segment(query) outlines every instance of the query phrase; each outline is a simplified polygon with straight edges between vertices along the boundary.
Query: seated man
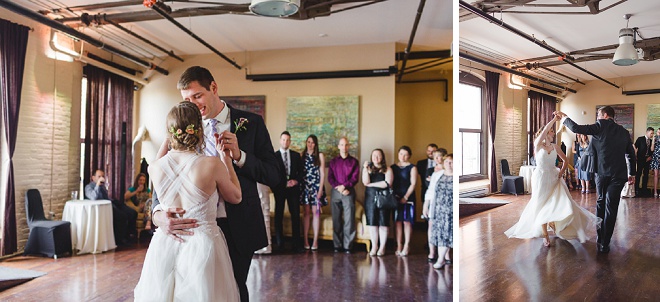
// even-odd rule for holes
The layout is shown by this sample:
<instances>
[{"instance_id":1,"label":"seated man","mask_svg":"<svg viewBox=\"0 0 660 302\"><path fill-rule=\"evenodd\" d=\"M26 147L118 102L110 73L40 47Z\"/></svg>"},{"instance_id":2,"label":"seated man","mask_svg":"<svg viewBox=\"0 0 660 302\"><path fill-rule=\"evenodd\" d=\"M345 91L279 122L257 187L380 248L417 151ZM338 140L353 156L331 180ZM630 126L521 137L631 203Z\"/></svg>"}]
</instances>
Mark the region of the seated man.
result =
<instances>
[{"instance_id":1,"label":"seated man","mask_svg":"<svg viewBox=\"0 0 660 302\"><path fill-rule=\"evenodd\" d=\"M130 234L135 235L136 229L137 212L129 207L124 203L117 200L111 200L113 208L113 225L115 240L118 245L126 245L130 244ZM105 199L110 200L106 186L105 171L98 169L92 176L92 181L85 186L85 195L87 199L94 200Z\"/></svg>"}]
</instances>

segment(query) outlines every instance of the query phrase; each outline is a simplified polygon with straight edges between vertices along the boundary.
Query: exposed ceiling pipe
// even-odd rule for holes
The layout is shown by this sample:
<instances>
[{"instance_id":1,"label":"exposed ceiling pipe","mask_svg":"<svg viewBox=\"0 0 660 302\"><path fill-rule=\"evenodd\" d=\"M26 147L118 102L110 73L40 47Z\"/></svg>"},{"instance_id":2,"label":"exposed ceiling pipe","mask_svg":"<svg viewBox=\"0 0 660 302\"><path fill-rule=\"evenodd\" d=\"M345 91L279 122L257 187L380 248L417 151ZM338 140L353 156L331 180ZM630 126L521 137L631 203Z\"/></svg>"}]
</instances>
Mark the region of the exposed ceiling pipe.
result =
<instances>
[{"instance_id":1,"label":"exposed ceiling pipe","mask_svg":"<svg viewBox=\"0 0 660 302\"><path fill-rule=\"evenodd\" d=\"M174 54L175 53L171 50L167 50L159 45L158 45L147 39L130 30L115 22L110 20L106 20L108 23L136 38L145 43L154 47L162 52L166 53L167 55L176 59L182 62L184 62L184 60L180 57Z\"/></svg>"},{"instance_id":2,"label":"exposed ceiling pipe","mask_svg":"<svg viewBox=\"0 0 660 302\"><path fill-rule=\"evenodd\" d=\"M660 93L660 89L647 89L645 90L638 90L626 91L622 91L622 94L628 96L637 95L654 94L658 94Z\"/></svg>"},{"instance_id":3,"label":"exposed ceiling pipe","mask_svg":"<svg viewBox=\"0 0 660 302\"><path fill-rule=\"evenodd\" d=\"M521 87L519 88L530 90L544 94L563 100L564 98L562 96L548 92L544 90L535 88L528 85L522 85L518 84L513 81L513 74L509 74L509 83L514 86Z\"/></svg>"},{"instance_id":4,"label":"exposed ceiling pipe","mask_svg":"<svg viewBox=\"0 0 660 302\"><path fill-rule=\"evenodd\" d=\"M565 87L560 84L554 83L541 78L535 77L513 69L505 67L483 59L467 54L461 51L459 54L460 57L483 65L504 71L526 78L537 82L546 84L554 87L574 93L577 93L577 91L571 88Z\"/></svg>"},{"instance_id":5,"label":"exposed ceiling pipe","mask_svg":"<svg viewBox=\"0 0 660 302\"><path fill-rule=\"evenodd\" d=\"M398 75L397 82L400 82L404 74L405 69L406 65L410 52L417 29L424 7L426 0L420 0L416 16L414 23L409 40L404 52L405 53L401 68Z\"/></svg>"},{"instance_id":6,"label":"exposed ceiling pipe","mask_svg":"<svg viewBox=\"0 0 660 302\"><path fill-rule=\"evenodd\" d=\"M171 22L171 23L175 25L185 32L193 38L205 46L210 50L241 71L242 67L209 44L177 21L161 8L162 2L157 2L156 4L151 6L151 8L164 18Z\"/></svg>"},{"instance_id":7,"label":"exposed ceiling pipe","mask_svg":"<svg viewBox=\"0 0 660 302\"><path fill-rule=\"evenodd\" d=\"M443 65L449 63L450 63L454 60L451 58L447 58L449 59L445 59L439 62L434 62L436 63L429 66L421 67L418 65L414 67L408 68L410 69L403 74L408 74L417 72L429 69L435 67Z\"/></svg>"},{"instance_id":8,"label":"exposed ceiling pipe","mask_svg":"<svg viewBox=\"0 0 660 302\"><path fill-rule=\"evenodd\" d=\"M297 80L323 79L338 78L376 77L389 76L397 72L396 66L391 66L387 68L368 70L350 70L340 71L318 72L287 73L273 74L250 74L246 75L246 80L259 81L274 81Z\"/></svg>"},{"instance_id":9,"label":"exposed ceiling pipe","mask_svg":"<svg viewBox=\"0 0 660 302\"><path fill-rule=\"evenodd\" d=\"M372 1L357 5L337 10L333 11L329 11L317 14L312 17L317 17L328 16L332 14L335 14L340 12L358 8L370 5L381 2L388 1L386 0L372 0ZM305 7L304 11L306 12L308 11Z\"/></svg>"},{"instance_id":10,"label":"exposed ceiling pipe","mask_svg":"<svg viewBox=\"0 0 660 302\"><path fill-rule=\"evenodd\" d=\"M542 69L550 72L563 77L570 80L583 85L587 85L585 83L581 81L577 78L573 78L567 75L551 69L546 67L539 67Z\"/></svg>"},{"instance_id":11,"label":"exposed ceiling pipe","mask_svg":"<svg viewBox=\"0 0 660 302\"><path fill-rule=\"evenodd\" d=\"M554 12L532 11L525 11L499 10L490 10L490 12L510 13L527 14L549 14L572 15L596 15L622 3L628 0L621 0L617 2L602 9L598 9L598 3L585 5L557 4L526 4L523 6L542 7L581 7L588 6L590 11L588 12Z\"/></svg>"},{"instance_id":12,"label":"exposed ceiling pipe","mask_svg":"<svg viewBox=\"0 0 660 302\"><path fill-rule=\"evenodd\" d=\"M79 11L93 10L97 9L110 8L126 6L135 5L140 5L144 2L141 0L130 0L126 1L121 1L100 3L92 4L61 8L56 8L49 10L41 10L37 12L45 15L51 13L60 13L64 11L70 11L68 12Z\"/></svg>"},{"instance_id":13,"label":"exposed ceiling pipe","mask_svg":"<svg viewBox=\"0 0 660 302\"><path fill-rule=\"evenodd\" d=\"M533 65L539 68L542 67L548 67L562 65L567 63L561 60L554 60L552 61L540 62L528 63L520 65L510 66L510 68L515 69L520 69L527 68L527 64ZM612 59L614 54L613 53L607 54L581 57L573 60L574 63L583 62L594 61L606 59Z\"/></svg>"},{"instance_id":14,"label":"exposed ceiling pipe","mask_svg":"<svg viewBox=\"0 0 660 302\"><path fill-rule=\"evenodd\" d=\"M439 59L448 58L452 57L451 50L439 50L437 51L416 51L408 53L408 60L425 59ZM403 60L406 55L406 52L397 52L395 55L395 59L398 61Z\"/></svg>"},{"instance_id":15,"label":"exposed ceiling pipe","mask_svg":"<svg viewBox=\"0 0 660 302\"><path fill-rule=\"evenodd\" d=\"M474 14L484 19L496 24L505 29L536 44L545 49L560 56L566 63L590 75L617 88L621 88L619 86L587 70L572 62L573 58L572 58L565 53L555 48L550 46L544 41L540 41L534 37L527 34L503 22L472 6L463 0L459 0L460 6Z\"/></svg>"},{"instance_id":16,"label":"exposed ceiling pipe","mask_svg":"<svg viewBox=\"0 0 660 302\"><path fill-rule=\"evenodd\" d=\"M179 9L171 12L170 14L173 18L218 15L233 13L245 13L246 11L245 7L241 7L239 12L238 7L234 6L230 8L226 6L214 6L212 7L199 7ZM117 23L122 23L146 21L159 20L163 18L153 10L140 10L138 11L109 14L105 16L105 20L111 20ZM60 18L56 20L65 24L76 23L95 23L102 24L103 20L99 14L95 15L89 15L77 17ZM232 10L236 7L236 11Z\"/></svg>"},{"instance_id":17,"label":"exposed ceiling pipe","mask_svg":"<svg viewBox=\"0 0 660 302\"><path fill-rule=\"evenodd\" d=\"M75 60L98 67L105 70L143 85L147 85L149 83L147 81L125 71L121 70L117 68L89 57L82 54L82 46L81 49L81 53L78 53L72 50L60 48L55 42L53 38L54 33L51 29L51 38L49 42L50 46L53 51L60 52L72 57Z\"/></svg>"},{"instance_id":18,"label":"exposed ceiling pipe","mask_svg":"<svg viewBox=\"0 0 660 302\"><path fill-rule=\"evenodd\" d=\"M407 69L410 69L405 73L410 73L411 71L412 69L421 68L425 66L427 66L431 64L434 64L433 66L438 66L434 63L440 63L437 65L441 65L452 61L451 58L439 58L441 59L437 59L433 60L423 63L417 65L411 66ZM414 71L414 70L412 71L413 73Z\"/></svg>"},{"instance_id":19,"label":"exposed ceiling pipe","mask_svg":"<svg viewBox=\"0 0 660 302\"><path fill-rule=\"evenodd\" d=\"M74 29L51 19L40 14L8 1L0 1L0 7L3 7L13 12L26 17L76 38L86 42L96 47L110 52L137 64L146 68L153 69L165 75L170 73L166 70L153 64L154 63L147 62L137 57L112 46L108 45Z\"/></svg>"}]
</instances>

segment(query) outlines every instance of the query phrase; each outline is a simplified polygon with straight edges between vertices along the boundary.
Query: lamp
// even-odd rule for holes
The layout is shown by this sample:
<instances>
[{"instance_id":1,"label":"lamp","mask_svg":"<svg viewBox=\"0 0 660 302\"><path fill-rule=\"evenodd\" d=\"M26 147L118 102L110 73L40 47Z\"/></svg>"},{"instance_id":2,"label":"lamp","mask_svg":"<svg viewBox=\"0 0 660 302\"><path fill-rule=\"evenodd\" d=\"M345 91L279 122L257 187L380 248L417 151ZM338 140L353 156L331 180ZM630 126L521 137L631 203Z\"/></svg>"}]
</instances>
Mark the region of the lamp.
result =
<instances>
[{"instance_id":1,"label":"lamp","mask_svg":"<svg viewBox=\"0 0 660 302\"><path fill-rule=\"evenodd\" d=\"M300 0L252 0L248 10L257 15L272 17L284 17L292 15L298 12L300 5Z\"/></svg>"},{"instance_id":2,"label":"lamp","mask_svg":"<svg viewBox=\"0 0 660 302\"><path fill-rule=\"evenodd\" d=\"M635 32L630 28L626 27L619 31L619 45L616 50L613 58L612 63L619 66L629 66L638 63L638 54L633 44L635 39L634 38ZM627 14L623 17L628 21L631 15Z\"/></svg>"}]
</instances>

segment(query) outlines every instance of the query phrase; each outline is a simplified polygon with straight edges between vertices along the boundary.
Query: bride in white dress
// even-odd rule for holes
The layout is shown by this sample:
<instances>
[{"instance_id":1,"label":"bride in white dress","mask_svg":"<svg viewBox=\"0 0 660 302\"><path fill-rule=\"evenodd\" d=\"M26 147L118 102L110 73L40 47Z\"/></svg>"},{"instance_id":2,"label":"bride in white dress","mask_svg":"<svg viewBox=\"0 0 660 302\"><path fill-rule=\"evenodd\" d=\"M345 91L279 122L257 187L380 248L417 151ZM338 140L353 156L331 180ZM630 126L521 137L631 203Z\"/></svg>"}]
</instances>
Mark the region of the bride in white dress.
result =
<instances>
[{"instance_id":1,"label":"bride in white dress","mask_svg":"<svg viewBox=\"0 0 660 302\"><path fill-rule=\"evenodd\" d=\"M229 156L220 151L220 158L204 156L196 151L203 147L204 139L202 120L199 109L191 102L182 102L175 106L167 116L167 127L172 150L167 151L168 138L161 148L156 159L148 169L161 204L165 208L182 208L186 211L181 217L195 219L198 227L194 229L194 234L187 236L181 236L186 242L178 241L158 229L152 239L145 258L140 279L134 291L135 301L239 301L239 295L225 238L216 221L216 213L221 202L239 203L242 197L239 182Z\"/></svg>"},{"instance_id":2,"label":"bride in white dress","mask_svg":"<svg viewBox=\"0 0 660 302\"><path fill-rule=\"evenodd\" d=\"M566 240L577 239L583 244L589 238L586 233L587 228L598 225L600 219L590 212L580 206L573 200L567 187L561 176L567 167L567 159L562 150L555 144L551 143L555 135L553 125L559 119L556 115L537 135L534 142L534 152L537 165L532 176L532 196L522 213L518 222L504 233L510 238L522 238L520 239L543 237L543 244L547 247L551 245L548 234L548 227L553 230L558 237ZM556 156L561 158L563 163L560 171L555 166Z\"/></svg>"}]
</instances>

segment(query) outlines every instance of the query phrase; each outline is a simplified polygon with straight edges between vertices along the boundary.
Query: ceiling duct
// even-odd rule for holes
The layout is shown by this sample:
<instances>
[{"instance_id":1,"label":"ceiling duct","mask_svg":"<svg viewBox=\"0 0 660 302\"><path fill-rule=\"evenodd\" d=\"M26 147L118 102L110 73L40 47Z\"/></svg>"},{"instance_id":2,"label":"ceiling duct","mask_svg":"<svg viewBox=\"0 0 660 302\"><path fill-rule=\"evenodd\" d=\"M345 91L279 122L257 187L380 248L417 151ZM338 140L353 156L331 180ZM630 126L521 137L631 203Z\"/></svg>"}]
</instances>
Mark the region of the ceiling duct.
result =
<instances>
[{"instance_id":1,"label":"ceiling duct","mask_svg":"<svg viewBox=\"0 0 660 302\"><path fill-rule=\"evenodd\" d=\"M300 0L252 0L248 10L257 15L271 17L286 17L297 13L300 7Z\"/></svg>"}]
</instances>

